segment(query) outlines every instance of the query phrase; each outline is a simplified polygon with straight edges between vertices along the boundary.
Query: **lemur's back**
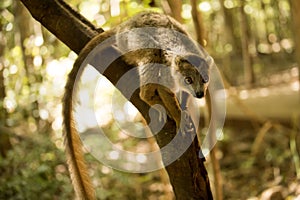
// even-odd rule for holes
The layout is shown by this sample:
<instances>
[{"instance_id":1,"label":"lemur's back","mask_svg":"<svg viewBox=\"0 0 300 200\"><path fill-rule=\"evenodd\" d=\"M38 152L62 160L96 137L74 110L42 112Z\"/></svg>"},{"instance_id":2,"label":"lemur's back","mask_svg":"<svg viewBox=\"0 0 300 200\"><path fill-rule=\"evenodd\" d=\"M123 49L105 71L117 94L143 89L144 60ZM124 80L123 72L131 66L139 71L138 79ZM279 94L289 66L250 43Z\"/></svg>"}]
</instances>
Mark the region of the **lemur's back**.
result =
<instances>
[{"instance_id":1,"label":"lemur's back","mask_svg":"<svg viewBox=\"0 0 300 200\"><path fill-rule=\"evenodd\" d=\"M166 15L158 13L152 12L142 12L129 20L121 24L118 29L119 36L117 36L117 43L118 47L122 52L126 52L141 49L145 49L149 48L156 49L160 49L161 51L155 53L160 55L160 59L153 57L155 52L151 51L144 51L146 50L140 52L136 51L134 55L140 61L150 56L152 61L160 60L163 56L167 56L171 54L181 55L183 56L187 54L201 54L199 47L198 47L184 29L183 26L174 19ZM132 59L132 54L130 60Z\"/></svg>"},{"instance_id":2,"label":"lemur's back","mask_svg":"<svg viewBox=\"0 0 300 200\"><path fill-rule=\"evenodd\" d=\"M172 29L182 33L186 35L186 32L182 26L182 25L172 18L164 14L153 12L141 12L133 17L128 21L127 21L120 25L122 26L120 27L128 29L133 28L153 27L155 27L159 28L159 27Z\"/></svg>"}]
</instances>

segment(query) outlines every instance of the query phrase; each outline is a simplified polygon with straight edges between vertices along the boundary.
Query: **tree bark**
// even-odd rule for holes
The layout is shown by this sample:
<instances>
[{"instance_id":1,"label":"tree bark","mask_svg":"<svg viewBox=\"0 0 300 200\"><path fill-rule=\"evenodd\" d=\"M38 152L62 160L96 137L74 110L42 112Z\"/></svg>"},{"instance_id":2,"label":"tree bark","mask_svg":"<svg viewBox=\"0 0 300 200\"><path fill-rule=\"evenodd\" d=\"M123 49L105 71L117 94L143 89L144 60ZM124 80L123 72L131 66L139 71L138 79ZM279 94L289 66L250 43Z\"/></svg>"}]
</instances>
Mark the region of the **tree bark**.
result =
<instances>
[{"instance_id":1,"label":"tree bark","mask_svg":"<svg viewBox=\"0 0 300 200\"><path fill-rule=\"evenodd\" d=\"M6 109L4 107L4 98L6 97L6 93L4 81L5 80L3 72L4 72L4 52L5 47L6 43L6 41L4 37L4 34L0 34L0 125L5 125L5 123L7 115ZM0 30L2 33L3 25L0 20Z\"/></svg>"},{"instance_id":2,"label":"tree bark","mask_svg":"<svg viewBox=\"0 0 300 200\"><path fill-rule=\"evenodd\" d=\"M33 79L37 84L38 80L39 80L34 70L33 63L33 57L30 53L26 53L26 45L24 44L25 40L30 38L30 36L34 34L33 27L33 21L28 11L20 2L16 1L14 7L14 8L16 15L15 14L16 27L17 35L19 36L19 40L18 41L22 51L22 56L27 79L26 83L29 88L31 89L30 93L34 93L33 88L31 88L32 82ZM24 109L24 115L23 113L24 118L28 118L28 116L32 116L35 120L37 125L39 124L39 116L33 114L35 111L39 109L38 106L39 105L37 99L34 99L34 101L30 101L28 106Z\"/></svg>"},{"instance_id":3,"label":"tree bark","mask_svg":"<svg viewBox=\"0 0 300 200\"><path fill-rule=\"evenodd\" d=\"M222 178L221 174L219 160L217 159L216 152L218 151L218 147L216 144L210 151L210 156L213 169L214 176L215 196L217 200L222 200L223 198L223 191ZM208 89L206 97L205 98L207 106L208 111L208 115L206 118L206 124L208 128L209 126L209 122L211 122L210 133L209 132L210 138L210 140L211 144L215 144L216 136L216 127L215 123L216 117L212 112L212 107L216 107L215 102L211 97L210 91ZM197 36L197 42L203 45L205 40L204 35L204 27L202 21L201 13L197 10L197 7L196 0L191 0L192 9L193 21L194 23Z\"/></svg>"},{"instance_id":4,"label":"tree bark","mask_svg":"<svg viewBox=\"0 0 300 200\"><path fill-rule=\"evenodd\" d=\"M295 55L296 61L298 65L299 77L299 82L300 80L300 37L299 39L300 31L300 11L299 13L300 5L300 1L298 0L290 0L290 2L292 13L293 28L294 32L295 48Z\"/></svg>"},{"instance_id":5,"label":"tree bark","mask_svg":"<svg viewBox=\"0 0 300 200\"><path fill-rule=\"evenodd\" d=\"M249 52L249 43L248 28L246 14L244 10L244 6L245 2L241 0L241 4L239 8L240 18L241 34L240 39L241 37L242 54L244 67L244 73L245 85L248 89L249 88L254 84L254 72L252 66L252 59Z\"/></svg>"},{"instance_id":6,"label":"tree bark","mask_svg":"<svg viewBox=\"0 0 300 200\"><path fill-rule=\"evenodd\" d=\"M9 150L12 149L12 145L10 141L10 133L9 129L4 127L6 124L7 112L4 106L4 99L6 96L5 84L4 83L5 78L3 73L4 69L4 59L3 61L4 55L4 51L6 43L5 39L3 34L0 34L0 154L2 157L6 157ZM0 29L2 32L3 26L3 25L0 20Z\"/></svg>"},{"instance_id":7,"label":"tree bark","mask_svg":"<svg viewBox=\"0 0 300 200\"><path fill-rule=\"evenodd\" d=\"M77 13L71 12L62 5L60 0L42 0L21 0L37 21L38 21L55 35L71 49L77 53L82 49L91 38L98 34L98 30L90 24L86 26L86 20ZM197 139L195 139L183 155L177 160L168 166L166 168L177 199L212 199L212 195L210 189L207 172L203 163L204 161L198 157L200 150ZM116 84L120 77L133 67L128 65L121 59L116 59L108 68L103 75L107 77L113 84ZM157 143L161 148L170 142L176 134L175 121L168 119L163 129L156 136ZM139 97L139 91L137 90L131 97L130 101L134 104L148 122L149 122L148 110L149 108Z\"/></svg>"},{"instance_id":8,"label":"tree bark","mask_svg":"<svg viewBox=\"0 0 300 200\"><path fill-rule=\"evenodd\" d=\"M183 22L183 20L181 16L182 2L183 1L173 0L167 0L168 3L170 7L172 15L171 16L181 23Z\"/></svg>"},{"instance_id":9,"label":"tree bark","mask_svg":"<svg viewBox=\"0 0 300 200\"><path fill-rule=\"evenodd\" d=\"M204 34L205 36L204 29L204 23L203 25L202 20L203 22L201 14L198 12L197 5L197 1L195 0L191 0L192 12L192 16L196 33L197 35L197 39L198 43L202 45L203 47L206 46L207 41L205 39Z\"/></svg>"},{"instance_id":10,"label":"tree bark","mask_svg":"<svg viewBox=\"0 0 300 200\"><path fill-rule=\"evenodd\" d=\"M33 17L65 44L73 51L78 54L80 51L86 44L89 40L99 33L104 31L101 29L97 29L78 13L70 9L70 7L61 0L45 0L41 1L33 0L34 1L26 0L21 0L23 4L27 7Z\"/></svg>"},{"instance_id":11,"label":"tree bark","mask_svg":"<svg viewBox=\"0 0 300 200\"><path fill-rule=\"evenodd\" d=\"M225 41L226 41L232 45L233 52L234 50L235 52L237 48L236 39L234 32L235 29L234 25L234 21L232 19L232 14L231 10L227 9L224 5L225 0L219 0L221 7L221 12L224 17L224 28L225 32L224 37L226 37Z\"/></svg>"},{"instance_id":12,"label":"tree bark","mask_svg":"<svg viewBox=\"0 0 300 200\"><path fill-rule=\"evenodd\" d=\"M0 125L0 157L3 156L1 157L6 157L9 150L12 149L12 145L10 141L10 137L12 136L12 133L9 128L5 127Z\"/></svg>"}]
</instances>

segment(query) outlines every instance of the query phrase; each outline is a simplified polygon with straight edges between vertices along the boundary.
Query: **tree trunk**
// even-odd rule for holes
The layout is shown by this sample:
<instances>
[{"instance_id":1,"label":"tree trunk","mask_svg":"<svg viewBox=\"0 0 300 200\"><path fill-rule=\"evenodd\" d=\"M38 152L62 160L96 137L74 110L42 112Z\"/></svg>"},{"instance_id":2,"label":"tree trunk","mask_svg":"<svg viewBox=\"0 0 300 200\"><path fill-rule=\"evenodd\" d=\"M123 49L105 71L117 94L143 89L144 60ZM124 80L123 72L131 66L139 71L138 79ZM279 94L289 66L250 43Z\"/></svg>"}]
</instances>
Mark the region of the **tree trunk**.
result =
<instances>
[{"instance_id":1,"label":"tree trunk","mask_svg":"<svg viewBox=\"0 0 300 200\"><path fill-rule=\"evenodd\" d=\"M249 40L248 31L247 20L246 15L244 11L244 1L241 1L241 4L239 8L240 14L240 24L241 36L240 36L242 48L242 53L244 68L244 73L245 85L248 89L249 88L253 85L254 81L254 72L252 66L252 60L249 51Z\"/></svg>"},{"instance_id":2,"label":"tree trunk","mask_svg":"<svg viewBox=\"0 0 300 200\"><path fill-rule=\"evenodd\" d=\"M234 23L232 19L232 14L231 10L227 9L224 5L224 1L226 0L219 0L221 6L221 10L222 14L224 17L224 27L225 33L223 34L226 39L224 40L227 42L231 44L232 46L233 51L236 51L237 46L236 44L234 32Z\"/></svg>"},{"instance_id":3,"label":"tree trunk","mask_svg":"<svg viewBox=\"0 0 300 200\"><path fill-rule=\"evenodd\" d=\"M6 94L4 82L4 73L3 75L4 69L4 59L3 61L4 55L4 51L6 43L5 39L3 34L0 34L0 125L5 125L5 123L7 115L6 109L4 107L4 99L6 96ZM3 25L0 20L0 29L2 33Z\"/></svg>"},{"instance_id":4,"label":"tree trunk","mask_svg":"<svg viewBox=\"0 0 300 200\"><path fill-rule=\"evenodd\" d=\"M4 127L6 124L7 112L5 108L4 107L4 99L6 96L5 86L4 81L3 70L4 72L4 60L3 62L4 54L4 50L5 44L6 42L4 37L3 34L0 34L0 154L2 157L6 157L8 150L12 149L12 144L11 146L10 138L9 129ZM2 31L3 26L0 20L0 30Z\"/></svg>"},{"instance_id":5,"label":"tree trunk","mask_svg":"<svg viewBox=\"0 0 300 200\"><path fill-rule=\"evenodd\" d=\"M300 1L298 0L290 0L290 2L292 13L293 28L294 32L295 48L295 56L298 66L299 82L300 80L300 36L300 11L299 13L300 5Z\"/></svg>"},{"instance_id":6,"label":"tree trunk","mask_svg":"<svg viewBox=\"0 0 300 200\"><path fill-rule=\"evenodd\" d=\"M30 12L33 17L65 44L73 51L78 54L80 51L86 44L89 40L99 33L104 31L101 29L97 29L91 24L82 16L78 13L73 10L71 10L69 6L61 0L45 0L41 1L33 0L35 1L25 0L20 0Z\"/></svg>"},{"instance_id":7,"label":"tree trunk","mask_svg":"<svg viewBox=\"0 0 300 200\"><path fill-rule=\"evenodd\" d=\"M34 34L33 27L32 19L29 12L28 11L20 2L16 1L15 4L15 15L17 31L19 38L18 42L19 41L22 51L22 56L27 79L26 83L30 90L31 94L35 92L31 87L32 83L33 79L37 84L38 80L38 79L34 70L33 63L33 58L31 54L30 53L26 53L26 48L25 41L28 39ZM32 116L35 120L37 126L38 126L40 117L36 115L34 115L34 112L39 109L38 107L38 103L37 99L33 100L33 101L28 99L29 103L29 106L24 109L25 114L24 114L26 119L27 117Z\"/></svg>"},{"instance_id":8,"label":"tree trunk","mask_svg":"<svg viewBox=\"0 0 300 200\"><path fill-rule=\"evenodd\" d=\"M49 30L67 45L71 49L77 53L82 49L91 38L98 34L97 30L89 25L86 25L85 20L78 13L70 12L65 5L61 5L61 0L52 1L54 0L21 0L29 10L37 21L39 21ZM197 141L195 139L190 146L180 158L168 166L166 168L177 199L212 199L207 173L202 160L198 157L198 153L201 151ZM116 59L107 69L104 74L113 84L116 84L120 77L133 67L128 65L120 59ZM160 148L169 143L176 134L175 122L169 119L159 134L156 135L157 142ZM139 98L139 91L137 90L131 97L130 101L134 104L144 117L145 119L149 121L148 111L149 107ZM175 145L174 148L178 148Z\"/></svg>"},{"instance_id":9,"label":"tree trunk","mask_svg":"<svg viewBox=\"0 0 300 200\"><path fill-rule=\"evenodd\" d=\"M168 0L168 3L170 7L172 15L171 13L171 16L181 23L183 22L183 20L181 16L182 6L182 1L174 0Z\"/></svg>"},{"instance_id":10,"label":"tree trunk","mask_svg":"<svg viewBox=\"0 0 300 200\"><path fill-rule=\"evenodd\" d=\"M205 36L204 29L205 31L204 24L203 25L202 20L203 22L201 14L198 11L197 0L191 0L192 12L192 16L194 24L196 35L197 33L197 39L198 43L204 47L205 46L206 46L207 41L205 39L204 34Z\"/></svg>"},{"instance_id":11,"label":"tree trunk","mask_svg":"<svg viewBox=\"0 0 300 200\"><path fill-rule=\"evenodd\" d=\"M226 52L222 56L222 65L220 66L222 70L223 74L223 80L226 76L228 82L232 83L233 82L233 78L237 77L235 76L237 75L233 74L232 65L231 56L234 55L237 50L237 46L235 40L234 33L234 25L232 20L232 16L230 12L224 5L224 0L219 0L221 7L221 11L224 21L222 28L224 29L224 33L222 33L222 39L221 39L224 45L230 44L232 49L230 52L224 51L222 52Z\"/></svg>"},{"instance_id":12,"label":"tree trunk","mask_svg":"<svg viewBox=\"0 0 300 200\"><path fill-rule=\"evenodd\" d=\"M214 177L215 195L217 200L222 200L223 198L223 189L222 180L219 161L216 156L216 152L218 151L218 147L216 144L210 151L210 155L212 163L213 169ZM203 33L204 33L204 27L202 21L201 13L197 10L197 7L196 0L191 0L192 10L193 20L195 27L197 36L197 40L202 46L204 41L205 41ZM215 103L214 99L212 99L209 91L208 91L206 96L205 96L208 112L209 113L207 117L206 122L207 127L209 127L209 122L211 122L210 132L209 135L211 136L210 139L211 144L215 144L216 137L215 139L216 131L215 123L216 117L212 115L212 107ZM213 106L216 107L216 105Z\"/></svg>"},{"instance_id":13,"label":"tree trunk","mask_svg":"<svg viewBox=\"0 0 300 200\"><path fill-rule=\"evenodd\" d=\"M12 145L10 141L10 136L11 138L12 134L9 128L3 127L5 126L0 126L0 156L5 157L7 156L7 152L11 149L12 149Z\"/></svg>"}]
</instances>

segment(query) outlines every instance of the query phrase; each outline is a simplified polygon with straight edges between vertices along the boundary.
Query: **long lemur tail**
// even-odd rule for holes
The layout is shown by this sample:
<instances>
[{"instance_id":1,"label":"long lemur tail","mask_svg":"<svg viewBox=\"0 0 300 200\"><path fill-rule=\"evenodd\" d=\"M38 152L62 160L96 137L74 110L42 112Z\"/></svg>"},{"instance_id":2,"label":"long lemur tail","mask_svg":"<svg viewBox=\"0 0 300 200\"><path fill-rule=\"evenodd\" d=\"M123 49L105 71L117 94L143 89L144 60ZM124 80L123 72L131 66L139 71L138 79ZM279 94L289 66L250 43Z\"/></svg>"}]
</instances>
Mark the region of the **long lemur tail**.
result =
<instances>
[{"instance_id":1,"label":"long lemur tail","mask_svg":"<svg viewBox=\"0 0 300 200\"><path fill-rule=\"evenodd\" d=\"M77 198L84 200L92 200L96 199L95 195L95 191L88 173L88 169L83 156L83 146L81 141L77 130L75 124L73 112L73 93L76 92L76 83L75 81L77 76L80 76L81 71L80 68L84 60L91 50L107 38L111 36L115 33L114 30L111 30L100 34L95 37L83 48L74 64L73 68L68 77L67 83L65 87L65 92L63 101L64 135L65 148L67 157L67 162L69 170L71 177L72 183L74 187Z\"/></svg>"},{"instance_id":2,"label":"long lemur tail","mask_svg":"<svg viewBox=\"0 0 300 200\"><path fill-rule=\"evenodd\" d=\"M81 65L76 61L72 70L69 76L65 89L65 93L63 103L64 130L64 139L68 166L71 178L76 194L79 199L90 200L95 199L95 194L93 186L89 177L87 167L84 160L83 153L82 144L78 133L76 129L73 114L73 93L75 81L76 76Z\"/></svg>"}]
</instances>

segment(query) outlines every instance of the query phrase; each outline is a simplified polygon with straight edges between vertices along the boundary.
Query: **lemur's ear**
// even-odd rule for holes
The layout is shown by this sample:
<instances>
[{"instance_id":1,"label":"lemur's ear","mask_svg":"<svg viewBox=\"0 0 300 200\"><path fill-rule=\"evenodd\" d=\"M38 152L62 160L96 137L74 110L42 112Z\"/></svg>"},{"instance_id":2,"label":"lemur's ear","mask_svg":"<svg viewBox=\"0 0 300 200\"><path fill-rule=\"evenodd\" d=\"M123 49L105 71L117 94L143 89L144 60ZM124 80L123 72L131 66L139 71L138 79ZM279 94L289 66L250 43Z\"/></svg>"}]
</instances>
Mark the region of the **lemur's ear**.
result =
<instances>
[{"instance_id":1,"label":"lemur's ear","mask_svg":"<svg viewBox=\"0 0 300 200\"><path fill-rule=\"evenodd\" d=\"M173 61L174 65L174 69L177 71L181 71L184 70L184 63L186 63L186 60L181 56L177 55L172 59L174 59Z\"/></svg>"},{"instance_id":2,"label":"lemur's ear","mask_svg":"<svg viewBox=\"0 0 300 200\"><path fill-rule=\"evenodd\" d=\"M206 61L197 55L195 54L188 54L183 56L178 56L178 54L175 58L175 68L178 70L183 69L185 67L184 63L188 63L193 65L194 66L198 68L199 67Z\"/></svg>"},{"instance_id":3,"label":"lemur's ear","mask_svg":"<svg viewBox=\"0 0 300 200\"><path fill-rule=\"evenodd\" d=\"M189 55L185 55L184 58L186 61L187 62L195 66L196 67L200 67L203 62L204 62L206 61L202 58L195 54L187 54Z\"/></svg>"},{"instance_id":4,"label":"lemur's ear","mask_svg":"<svg viewBox=\"0 0 300 200\"><path fill-rule=\"evenodd\" d=\"M173 61L175 65L175 68L178 69L182 61L182 57L177 55L174 57L174 61Z\"/></svg>"}]
</instances>

